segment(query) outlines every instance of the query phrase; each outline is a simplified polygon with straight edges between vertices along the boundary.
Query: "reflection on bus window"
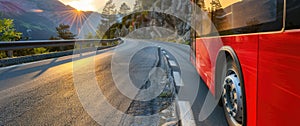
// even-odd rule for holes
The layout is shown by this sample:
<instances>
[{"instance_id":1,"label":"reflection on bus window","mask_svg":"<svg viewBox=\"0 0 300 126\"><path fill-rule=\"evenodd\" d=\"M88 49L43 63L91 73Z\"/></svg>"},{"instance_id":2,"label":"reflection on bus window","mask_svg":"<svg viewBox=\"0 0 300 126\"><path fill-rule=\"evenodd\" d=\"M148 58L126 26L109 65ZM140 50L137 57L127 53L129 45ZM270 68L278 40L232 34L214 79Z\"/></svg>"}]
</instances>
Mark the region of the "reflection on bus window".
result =
<instances>
[{"instance_id":1,"label":"reflection on bus window","mask_svg":"<svg viewBox=\"0 0 300 126\"><path fill-rule=\"evenodd\" d=\"M286 29L296 29L300 28L300 20L299 16L300 12L300 1L298 0L287 0L287 10L286 14L287 12L286 19Z\"/></svg>"},{"instance_id":2,"label":"reflection on bus window","mask_svg":"<svg viewBox=\"0 0 300 126\"><path fill-rule=\"evenodd\" d=\"M277 13L278 9L276 0L196 0L196 4L201 8L202 12L207 14L201 14L203 17L201 25L201 34L203 35L210 34L216 32L227 35L227 34L246 33L254 32L265 31L262 25L267 23L277 21ZM213 24L209 23L212 22ZM283 10L278 10L281 11Z\"/></svg>"}]
</instances>

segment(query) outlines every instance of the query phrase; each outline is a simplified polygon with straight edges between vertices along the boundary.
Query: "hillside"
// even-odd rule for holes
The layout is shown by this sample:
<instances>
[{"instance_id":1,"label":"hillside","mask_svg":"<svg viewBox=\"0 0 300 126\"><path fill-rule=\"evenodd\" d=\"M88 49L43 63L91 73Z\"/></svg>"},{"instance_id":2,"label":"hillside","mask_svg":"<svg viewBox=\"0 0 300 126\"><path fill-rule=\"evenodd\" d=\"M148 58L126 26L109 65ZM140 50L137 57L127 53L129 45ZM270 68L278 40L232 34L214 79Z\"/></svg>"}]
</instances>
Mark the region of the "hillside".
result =
<instances>
[{"instance_id":1,"label":"hillside","mask_svg":"<svg viewBox=\"0 0 300 126\"><path fill-rule=\"evenodd\" d=\"M9 18L14 19L15 26L17 30L23 33L23 38L28 37L32 40L48 39L52 36L56 35L55 27L62 23L71 25L72 27L71 29L73 33L77 34L78 30L84 22L89 15L96 12L79 12L75 9L69 6L64 5L64 4L57 0L12 0L0 0L0 18ZM96 15L101 16L100 14L96 13Z\"/></svg>"}]
</instances>

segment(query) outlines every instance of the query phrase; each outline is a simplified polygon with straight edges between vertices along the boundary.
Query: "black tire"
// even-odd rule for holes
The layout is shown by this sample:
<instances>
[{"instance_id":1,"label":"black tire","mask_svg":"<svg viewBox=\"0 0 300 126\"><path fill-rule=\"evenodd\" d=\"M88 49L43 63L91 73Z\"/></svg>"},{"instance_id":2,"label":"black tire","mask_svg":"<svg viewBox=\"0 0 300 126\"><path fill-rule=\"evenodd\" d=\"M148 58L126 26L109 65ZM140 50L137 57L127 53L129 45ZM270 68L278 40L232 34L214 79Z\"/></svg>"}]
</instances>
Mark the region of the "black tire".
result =
<instances>
[{"instance_id":1,"label":"black tire","mask_svg":"<svg viewBox=\"0 0 300 126\"><path fill-rule=\"evenodd\" d=\"M222 70L223 71L222 78L222 80L221 78L223 84L221 84L222 88L221 100L220 100L224 109L225 116L229 126L245 126L246 122L246 109L244 87L243 82L243 78L241 72L241 70L238 63L231 58L227 57Z\"/></svg>"}]
</instances>

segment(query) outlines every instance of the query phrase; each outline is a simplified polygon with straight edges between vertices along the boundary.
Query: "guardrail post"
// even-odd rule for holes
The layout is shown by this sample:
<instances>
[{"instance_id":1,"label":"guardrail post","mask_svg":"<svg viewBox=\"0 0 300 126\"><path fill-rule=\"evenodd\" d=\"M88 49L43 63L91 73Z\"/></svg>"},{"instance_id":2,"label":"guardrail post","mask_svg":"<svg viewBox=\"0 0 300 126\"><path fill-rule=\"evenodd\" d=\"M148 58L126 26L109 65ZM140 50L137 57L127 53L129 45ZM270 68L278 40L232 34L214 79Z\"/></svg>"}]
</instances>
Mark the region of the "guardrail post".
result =
<instances>
[{"instance_id":1,"label":"guardrail post","mask_svg":"<svg viewBox=\"0 0 300 126\"><path fill-rule=\"evenodd\" d=\"M13 56L13 50L9 50L8 53L8 57L12 58Z\"/></svg>"},{"instance_id":2,"label":"guardrail post","mask_svg":"<svg viewBox=\"0 0 300 126\"><path fill-rule=\"evenodd\" d=\"M80 54L80 58L82 55L82 51L81 53L82 49L82 42L80 42L79 47L80 52L79 50Z\"/></svg>"},{"instance_id":3,"label":"guardrail post","mask_svg":"<svg viewBox=\"0 0 300 126\"><path fill-rule=\"evenodd\" d=\"M160 67L161 64L161 60L162 62L161 57L162 59L161 54L161 48L162 47L158 46L158 64Z\"/></svg>"}]
</instances>

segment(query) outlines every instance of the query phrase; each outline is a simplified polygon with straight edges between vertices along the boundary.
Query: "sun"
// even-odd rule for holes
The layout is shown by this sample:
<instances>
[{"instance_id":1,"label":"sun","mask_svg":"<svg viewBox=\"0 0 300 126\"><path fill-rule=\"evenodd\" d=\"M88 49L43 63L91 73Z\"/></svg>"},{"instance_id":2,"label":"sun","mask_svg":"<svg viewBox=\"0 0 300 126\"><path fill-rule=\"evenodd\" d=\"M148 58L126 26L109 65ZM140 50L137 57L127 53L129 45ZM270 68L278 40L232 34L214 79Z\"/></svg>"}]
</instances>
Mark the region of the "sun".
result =
<instances>
[{"instance_id":1,"label":"sun","mask_svg":"<svg viewBox=\"0 0 300 126\"><path fill-rule=\"evenodd\" d=\"M84 11L80 9L76 9L77 11L78 12Z\"/></svg>"},{"instance_id":2,"label":"sun","mask_svg":"<svg viewBox=\"0 0 300 126\"><path fill-rule=\"evenodd\" d=\"M96 11L95 7L89 2L79 1L74 1L67 3L67 4L75 8L76 9L78 10L76 11Z\"/></svg>"}]
</instances>

